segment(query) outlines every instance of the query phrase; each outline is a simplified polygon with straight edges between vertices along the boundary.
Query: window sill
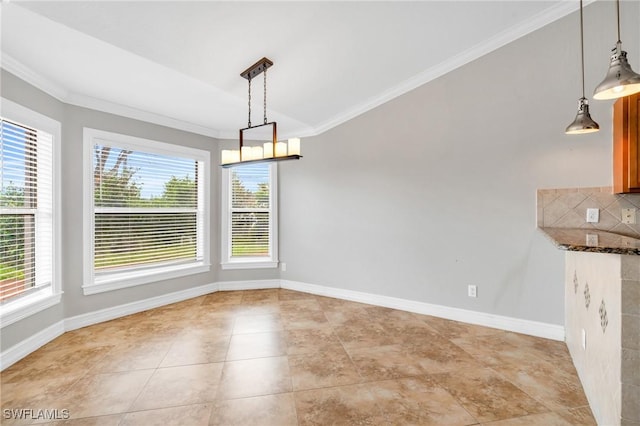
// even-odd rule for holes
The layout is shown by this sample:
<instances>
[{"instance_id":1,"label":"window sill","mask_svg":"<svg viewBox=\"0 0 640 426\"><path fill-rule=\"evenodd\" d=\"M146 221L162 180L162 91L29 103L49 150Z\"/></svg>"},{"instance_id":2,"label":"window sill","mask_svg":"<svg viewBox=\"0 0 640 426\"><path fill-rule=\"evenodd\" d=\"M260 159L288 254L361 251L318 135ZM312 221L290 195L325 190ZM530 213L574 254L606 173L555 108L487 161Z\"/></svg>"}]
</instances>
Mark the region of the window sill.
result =
<instances>
[{"instance_id":1,"label":"window sill","mask_svg":"<svg viewBox=\"0 0 640 426\"><path fill-rule=\"evenodd\" d=\"M221 269L225 270L244 269L257 269L278 268L278 261L273 261L269 260L267 261L233 261L221 263Z\"/></svg>"},{"instance_id":2,"label":"window sill","mask_svg":"<svg viewBox=\"0 0 640 426\"><path fill-rule=\"evenodd\" d=\"M107 276L96 278L94 283L82 285L84 295L89 295L121 289L132 287L149 283L191 275L210 271L210 264L201 262L178 266L170 266L141 271L115 273Z\"/></svg>"},{"instance_id":3,"label":"window sill","mask_svg":"<svg viewBox=\"0 0 640 426\"><path fill-rule=\"evenodd\" d=\"M2 311L0 315L0 329L26 318L55 305L60 303L63 292L53 293L51 289L45 289L31 295L23 297L13 302L10 302L2 306Z\"/></svg>"}]
</instances>

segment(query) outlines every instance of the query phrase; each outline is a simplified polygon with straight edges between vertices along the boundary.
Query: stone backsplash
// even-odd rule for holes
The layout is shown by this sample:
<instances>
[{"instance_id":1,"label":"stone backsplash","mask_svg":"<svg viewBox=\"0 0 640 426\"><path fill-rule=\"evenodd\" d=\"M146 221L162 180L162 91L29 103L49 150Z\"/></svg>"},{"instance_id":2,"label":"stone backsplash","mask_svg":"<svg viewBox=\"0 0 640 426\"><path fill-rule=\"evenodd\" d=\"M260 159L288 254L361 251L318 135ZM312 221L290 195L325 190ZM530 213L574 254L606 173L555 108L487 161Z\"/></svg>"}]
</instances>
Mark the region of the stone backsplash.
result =
<instances>
[{"instance_id":1,"label":"stone backsplash","mask_svg":"<svg viewBox=\"0 0 640 426\"><path fill-rule=\"evenodd\" d=\"M640 238L640 194L612 194L612 187L596 187L592 188L544 189L537 190L537 227L596 229L633 237ZM622 208L636 208L636 224L622 224ZM599 208L599 223L586 223L586 213L588 208Z\"/></svg>"}]
</instances>

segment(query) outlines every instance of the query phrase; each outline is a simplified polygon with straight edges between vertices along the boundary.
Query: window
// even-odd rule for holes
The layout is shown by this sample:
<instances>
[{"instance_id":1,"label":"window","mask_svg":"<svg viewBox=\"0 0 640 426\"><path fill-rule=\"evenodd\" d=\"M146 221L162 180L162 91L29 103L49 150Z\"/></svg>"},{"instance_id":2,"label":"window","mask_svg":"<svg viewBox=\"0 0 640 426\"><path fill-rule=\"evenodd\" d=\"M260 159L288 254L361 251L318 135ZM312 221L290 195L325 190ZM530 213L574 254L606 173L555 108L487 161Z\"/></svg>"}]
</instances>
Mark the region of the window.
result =
<instances>
[{"instance_id":1,"label":"window","mask_svg":"<svg viewBox=\"0 0 640 426\"><path fill-rule=\"evenodd\" d=\"M1 318L3 327L60 302L60 293L58 274L59 270L56 260L58 252L56 245L58 234L56 209L58 204L56 199L57 193L54 189L57 182L54 165L60 136L60 123L2 98L3 116L0 120L0 303L2 310Z\"/></svg>"},{"instance_id":2,"label":"window","mask_svg":"<svg viewBox=\"0 0 640 426\"><path fill-rule=\"evenodd\" d=\"M209 271L207 195L209 191L209 152L200 150L85 128L84 134L85 188L85 245L85 272L84 293L89 294L202 272Z\"/></svg>"},{"instance_id":3,"label":"window","mask_svg":"<svg viewBox=\"0 0 640 426\"><path fill-rule=\"evenodd\" d=\"M276 201L277 185L276 181L277 167L275 163L260 163L256 164L244 165L222 170L222 250L223 256L222 269L259 268L277 267L278 262L277 251L277 222Z\"/></svg>"}]
</instances>

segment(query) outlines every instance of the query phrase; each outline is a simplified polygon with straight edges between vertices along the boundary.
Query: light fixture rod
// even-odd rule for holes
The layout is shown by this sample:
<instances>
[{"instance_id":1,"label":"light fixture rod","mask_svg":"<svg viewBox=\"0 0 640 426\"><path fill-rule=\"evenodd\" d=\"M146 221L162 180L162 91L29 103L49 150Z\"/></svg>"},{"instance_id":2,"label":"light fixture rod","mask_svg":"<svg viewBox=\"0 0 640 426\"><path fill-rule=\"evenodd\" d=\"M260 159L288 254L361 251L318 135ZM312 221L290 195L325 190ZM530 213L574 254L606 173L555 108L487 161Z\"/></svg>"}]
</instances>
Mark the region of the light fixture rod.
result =
<instances>
[{"instance_id":1,"label":"light fixture rod","mask_svg":"<svg viewBox=\"0 0 640 426\"><path fill-rule=\"evenodd\" d=\"M580 30L581 52L581 60L582 82L582 98L585 98L585 73L584 56L583 23L583 0L580 0Z\"/></svg>"},{"instance_id":2,"label":"light fixture rod","mask_svg":"<svg viewBox=\"0 0 640 426\"><path fill-rule=\"evenodd\" d=\"M616 0L617 21L617 27L618 43L621 44L621 40L620 21L620 7L619 0Z\"/></svg>"},{"instance_id":3,"label":"light fixture rod","mask_svg":"<svg viewBox=\"0 0 640 426\"><path fill-rule=\"evenodd\" d=\"M250 129L251 125L251 78L248 78L248 126Z\"/></svg>"},{"instance_id":4,"label":"light fixture rod","mask_svg":"<svg viewBox=\"0 0 640 426\"><path fill-rule=\"evenodd\" d=\"M264 90L263 99L263 107L264 115L263 124L267 124L268 120L267 119L267 68L265 68L264 71L264 81L263 86Z\"/></svg>"}]
</instances>

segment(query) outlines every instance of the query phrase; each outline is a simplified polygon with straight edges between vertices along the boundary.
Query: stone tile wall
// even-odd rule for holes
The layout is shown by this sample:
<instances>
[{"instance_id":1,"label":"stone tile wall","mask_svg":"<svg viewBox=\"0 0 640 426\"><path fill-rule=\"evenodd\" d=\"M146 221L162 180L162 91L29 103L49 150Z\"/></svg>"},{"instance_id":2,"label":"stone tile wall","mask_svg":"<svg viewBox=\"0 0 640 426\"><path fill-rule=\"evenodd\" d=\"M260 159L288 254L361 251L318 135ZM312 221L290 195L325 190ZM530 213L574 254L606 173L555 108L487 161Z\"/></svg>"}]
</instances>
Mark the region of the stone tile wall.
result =
<instances>
[{"instance_id":1,"label":"stone tile wall","mask_svg":"<svg viewBox=\"0 0 640 426\"><path fill-rule=\"evenodd\" d=\"M640 426L640 256L621 256L622 262L622 280L621 295L622 299L621 308L622 323L621 338L622 352L621 356L622 392L622 425L631 425Z\"/></svg>"},{"instance_id":2,"label":"stone tile wall","mask_svg":"<svg viewBox=\"0 0 640 426\"><path fill-rule=\"evenodd\" d=\"M565 319L566 341L594 415L599 424L614 425L640 425L640 338L640 256L577 252L566 252L565 299ZM582 330L586 331L586 347L582 348Z\"/></svg>"},{"instance_id":3,"label":"stone tile wall","mask_svg":"<svg viewBox=\"0 0 640 426\"><path fill-rule=\"evenodd\" d=\"M543 189L537 190L537 227L572 228L578 228L595 229L617 233L623 235L640 238L640 194L612 194L612 187L597 187L593 188ZM637 208L637 223L632 225L623 224L621 213L622 208ZM586 222L586 212L588 208L598 208L600 212L600 221L594 224Z\"/></svg>"}]
</instances>

